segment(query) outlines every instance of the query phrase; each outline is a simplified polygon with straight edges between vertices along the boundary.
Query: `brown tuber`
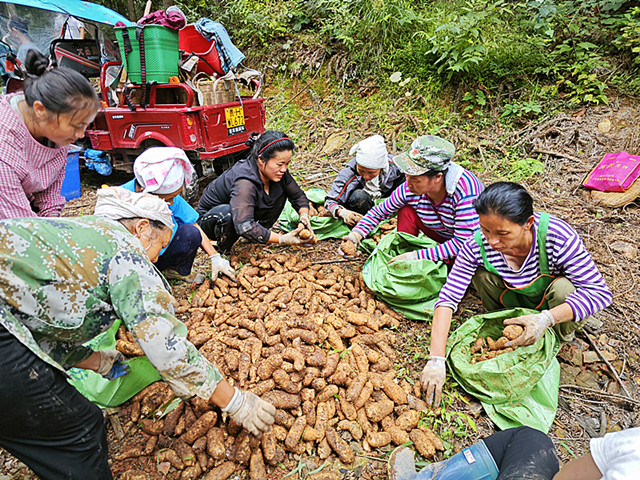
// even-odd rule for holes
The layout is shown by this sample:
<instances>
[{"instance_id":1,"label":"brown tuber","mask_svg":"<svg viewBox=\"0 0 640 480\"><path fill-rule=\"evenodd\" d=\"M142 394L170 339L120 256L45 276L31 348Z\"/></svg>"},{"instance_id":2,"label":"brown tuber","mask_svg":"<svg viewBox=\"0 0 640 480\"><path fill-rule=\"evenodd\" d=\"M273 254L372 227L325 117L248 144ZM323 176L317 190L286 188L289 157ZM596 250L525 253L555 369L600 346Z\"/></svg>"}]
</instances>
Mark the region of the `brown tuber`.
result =
<instances>
[{"instance_id":1,"label":"brown tuber","mask_svg":"<svg viewBox=\"0 0 640 480\"><path fill-rule=\"evenodd\" d=\"M298 237L302 239L303 240L309 240L313 238L311 237L314 237L313 233L309 230L305 228L298 233Z\"/></svg>"},{"instance_id":2,"label":"brown tuber","mask_svg":"<svg viewBox=\"0 0 640 480\"><path fill-rule=\"evenodd\" d=\"M329 444L331 448L338 456L342 462L346 464L352 464L355 460L355 454L353 450L338 434L333 428L328 428L326 431L326 437Z\"/></svg>"},{"instance_id":3,"label":"brown tuber","mask_svg":"<svg viewBox=\"0 0 640 480\"><path fill-rule=\"evenodd\" d=\"M273 466L290 463L294 455L314 454L322 461L334 451L343 463L354 463L356 444L364 450L409 442L409 431L416 430L429 441L429 435L417 427L416 410L424 409L406 382L398 385L394 378L397 353L394 349L396 337L387 327L397 326L402 317L368 292L360 274L355 276L334 265L312 264L286 252L271 254L253 251L248 255L240 254L235 263L239 267L237 284L223 277L213 282L207 281L199 287L191 302L181 301L189 338L209 361L217 365L231 384L251 391L276 407L275 424L258 439L210 406L206 400L195 398L183 401L163 418L153 421L153 413L176 397L164 382L157 382L133 398L128 425L138 424L148 435L139 447L129 446L127 456L152 456L138 462L158 461L160 474L169 478L212 480L227 478L246 468L249 479L267 479ZM340 478L340 473L322 471L308 478L332 480ZM118 341L132 343L132 336L123 328L118 334ZM117 471L125 471L131 466L116 465ZM113 456L118 462L124 456Z\"/></svg>"},{"instance_id":4,"label":"brown tuber","mask_svg":"<svg viewBox=\"0 0 640 480\"><path fill-rule=\"evenodd\" d=\"M351 241L346 239L341 242L340 249L346 257L347 256L355 256L356 252L356 248L355 244Z\"/></svg>"},{"instance_id":5,"label":"brown tuber","mask_svg":"<svg viewBox=\"0 0 640 480\"><path fill-rule=\"evenodd\" d=\"M508 325L503 331L503 335L509 340L513 340L519 337L524 331L523 327L519 325Z\"/></svg>"}]
</instances>

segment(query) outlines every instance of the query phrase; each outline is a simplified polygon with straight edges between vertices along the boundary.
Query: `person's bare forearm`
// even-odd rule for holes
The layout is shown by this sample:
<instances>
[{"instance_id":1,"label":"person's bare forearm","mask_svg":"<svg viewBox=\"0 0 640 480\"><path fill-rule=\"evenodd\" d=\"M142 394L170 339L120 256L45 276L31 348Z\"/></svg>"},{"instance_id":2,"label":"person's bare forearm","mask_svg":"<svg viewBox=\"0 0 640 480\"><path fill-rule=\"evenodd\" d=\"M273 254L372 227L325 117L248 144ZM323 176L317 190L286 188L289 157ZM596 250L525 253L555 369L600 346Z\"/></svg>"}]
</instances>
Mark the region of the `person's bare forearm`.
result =
<instances>
[{"instance_id":1,"label":"person's bare forearm","mask_svg":"<svg viewBox=\"0 0 640 480\"><path fill-rule=\"evenodd\" d=\"M227 406L231 400L234 394L234 388L225 380L221 380L214 391L209 400L209 402L221 408L223 408Z\"/></svg>"},{"instance_id":2,"label":"person's bare forearm","mask_svg":"<svg viewBox=\"0 0 640 480\"><path fill-rule=\"evenodd\" d=\"M430 355L445 357L446 344L448 335L450 328L453 311L450 307L437 307L434 313L432 325L430 347Z\"/></svg>"},{"instance_id":3,"label":"person's bare forearm","mask_svg":"<svg viewBox=\"0 0 640 480\"><path fill-rule=\"evenodd\" d=\"M196 222L194 225L200 231L202 240L201 244L201 248L206 252L209 257L218 253L213 246L210 240L201 228Z\"/></svg>"},{"instance_id":4,"label":"person's bare forearm","mask_svg":"<svg viewBox=\"0 0 640 480\"><path fill-rule=\"evenodd\" d=\"M99 352L93 352L89 357L81 362L80 362L73 366L76 368L86 369L95 371L99 369L100 361L100 356Z\"/></svg>"},{"instance_id":5,"label":"person's bare forearm","mask_svg":"<svg viewBox=\"0 0 640 480\"><path fill-rule=\"evenodd\" d=\"M572 460L563 466L558 473L554 476L553 480L598 480L602 478L602 474L595 463L591 454L589 453L581 457Z\"/></svg>"},{"instance_id":6,"label":"person's bare forearm","mask_svg":"<svg viewBox=\"0 0 640 480\"><path fill-rule=\"evenodd\" d=\"M550 308L550 312L554 318L555 324L572 321L574 320L574 314L572 309L570 305L566 303L563 303L551 309Z\"/></svg>"}]
</instances>

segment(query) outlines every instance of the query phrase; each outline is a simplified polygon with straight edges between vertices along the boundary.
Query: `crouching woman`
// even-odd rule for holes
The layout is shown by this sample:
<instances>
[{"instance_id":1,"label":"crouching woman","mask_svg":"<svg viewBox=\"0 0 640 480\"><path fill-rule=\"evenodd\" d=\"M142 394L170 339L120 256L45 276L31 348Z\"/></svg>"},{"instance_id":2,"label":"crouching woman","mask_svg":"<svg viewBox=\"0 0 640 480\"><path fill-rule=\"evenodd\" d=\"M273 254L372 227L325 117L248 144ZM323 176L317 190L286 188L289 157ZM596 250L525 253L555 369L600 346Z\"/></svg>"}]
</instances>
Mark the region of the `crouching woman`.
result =
<instances>
[{"instance_id":1,"label":"crouching woman","mask_svg":"<svg viewBox=\"0 0 640 480\"><path fill-rule=\"evenodd\" d=\"M288 170L295 146L293 141L282 132L274 131L266 131L257 138L252 136L246 144L252 147L251 153L247 159L242 160L226 171L207 186L198 204L197 210L200 215L199 225L209 238L216 241L218 250L223 253L228 253L240 236L257 243L278 243L288 245L302 244L312 241L313 235L308 239L302 239L297 235L304 226L312 232L309 214L309 201ZM287 199L299 214L301 224L296 230L283 234L270 230L284 209Z\"/></svg>"},{"instance_id":2,"label":"crouching woman","mask_svg":"<svg viewBox=\"0 0 640 480\"><path fill-rule=\"evenodd\" d=\"M427 393L427 400L438 404L445 379L445 348L452 317L470 284L476 288L487 311L520 307L535 309L538 313L505 320L506 325L521 325L525 332L506 346L530 346L543 336L547 328L553 327L561 342L571 340L575 331L583 325L587 317L609 306L613 296L576 231L564 221L550 214L533 212L533 199L521 185L509 182L497 182L488 187L473 203L479 217L480 229L463 246L436 303L431 336L430 356L421 376L422 386Z\"/></svg>"}]
</instances>

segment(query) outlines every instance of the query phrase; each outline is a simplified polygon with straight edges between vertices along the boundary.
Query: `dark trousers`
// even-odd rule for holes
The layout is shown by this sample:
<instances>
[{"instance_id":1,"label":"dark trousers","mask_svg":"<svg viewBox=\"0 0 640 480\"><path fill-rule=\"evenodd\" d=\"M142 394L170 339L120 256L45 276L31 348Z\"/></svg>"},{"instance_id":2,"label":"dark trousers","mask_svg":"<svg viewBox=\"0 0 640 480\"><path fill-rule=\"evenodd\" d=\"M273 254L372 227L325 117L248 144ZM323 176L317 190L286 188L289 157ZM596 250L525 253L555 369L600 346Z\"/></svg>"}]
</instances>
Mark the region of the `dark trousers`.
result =
<instances>
[{"instance_id":1,"label":"dark trousers","mask_svg":"<svg viewBox=\"0 0 640 480\"><path fill-rule=\"evenodd\" d=\"M348 198L344 206L348 209L364 215L372 208L376 205L371 196L363 189L355 189ZM388 198L393 192L397 188L404 183L405 179L404 175L396 179L391 189L386 194L382 195L382 198Z\"/></svg>"},{"instance_id":2,"label":"dark trousers","mask_svg":"<svg viewBox=\"0 0 640 480\"><path fill-rule=\"evenodd\" d=\"M200 226L205 233L211 240L215 240L217 244L217 250L222 253L228 253L237 240L240 238L235 229L232 218L230 205L219 205L214 207L201 216L198 222Z\"/></svg>"},{"instance_id":3,"label":"dark trousers","mask_svg":"<svg viewBox=\"0 0 640 480\"><path fill-rule=\"evenodd\" d=\"M104 420L101 410L72 387L61 372L40 359L0 325L0 428L0 445L27 465L43 480L109 480L113 478L109 469Z\"/></svg>"},{"instance_id":4,"label":"dark trousers","mask_svg":"<svg viewBox=\"0 0 640 480\"><path fill-rule=\"evenodd\" d=\"M376 204L370 195L362 189L355 189L351 194L347 200L345 207L349 210L354 211L362 215L364 215Z\"/></svg>"},{"instance_id":5,"label":"dark trousers","mask_svg":"<svg viewBox=\"0 0 640 480\"><path fill-rule=\"evenodd\" d=\"M498 432L486 438L484 442L488 448L499 470L498 480L551 480L559 470L559 465L554 446L548 436L537 430L527 427L517 427Z\"/></svg>"},{"instance_id":6,"label":"dark trousers","mask_svg":"<svg viewBox=\"0 0 640 480\"><path fill-rule=\"evenodd\" d=\"M156 268L161 271L168 269L172 269L182 275L189 275L191 271L196 254L202 242L202 236L200 230L195 226L191 224L182 224L178 226L175 236L155 264Z\"/></svg>"}]
</instances>

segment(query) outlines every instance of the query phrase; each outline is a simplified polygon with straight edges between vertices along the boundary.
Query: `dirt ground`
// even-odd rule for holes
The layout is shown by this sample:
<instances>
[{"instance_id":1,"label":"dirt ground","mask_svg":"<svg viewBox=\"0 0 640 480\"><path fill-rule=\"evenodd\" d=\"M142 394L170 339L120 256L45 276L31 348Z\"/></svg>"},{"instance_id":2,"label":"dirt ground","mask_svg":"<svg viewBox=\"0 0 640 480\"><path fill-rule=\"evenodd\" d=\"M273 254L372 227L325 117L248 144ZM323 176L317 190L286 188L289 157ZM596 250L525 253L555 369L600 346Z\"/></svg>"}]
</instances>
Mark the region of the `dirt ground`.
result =
<instances>
[{"instance_id":1,"label":"dirt ground","mask_svg":"<svg viewBox=\"0 0 640 480\"><path fill-rule=\"evenodd\" d=\"M595 316L589 327L573 341L563 346L558 356L562 370L558 413L549 434L557 448L560 459L564 462L587 451L590 438L608 432L640 425L640 298L638 284L639 267L640 211L638 203L630 203L620 208L606 208L598 205L580 185L586 174L605 153L623 150L633 153L640 153L640 128L637 121L640 109L622 100L614 100L610 105L579 110L531 123L521 130L501 137L501 132L476 135L451 129L447 134L465 155L485 160L501 153L505 146L519 146L522 152L531 156L543 155L545 171L525 184L534 195L537 210L547 211L568 221L579 233L614 295L613 305ZM495 431L495 427L477 402L458 388L448 388L449 409L462 415L443 416L433 412L427 414L435 426L435 433L450 442L452 453ZM306 150L304 140L299 143L299 152L291 166L293 174L304 171L304 176L297 176L304 188L315 187L328 188L335 172L346 158L350 142L346 142L329 155L330 160L321 164L316 160L332 134L342 133L334 129ZM429 324L404 319L397 329L399 340L395 347L401 359L395 365L399 376L415 381L424 364L428 345ZM136 425L122 431L117 428L130 423L131 401L117 409L109 410L109 447L112 455L145 441ZM346 478L386 478L386 459L390 446L361 456L353 470L338 464L331 464ZM292 248L302 259L336 265L356 274L362 267L362 259L347 262L337 253L338 241L324 241L312 248ZM83 196L68 203L63 214L67 216L90 214L95 200L95 190L101 183L118 184L127 178L105 179L83 171ZM269 478L282 478L303 463L307 466L288 478L304 478L317 462L313 455L291 455L278 466L269 469ZM0 450L0 480L34 478L27 468L4 451ZM130 460L126 466L145 473L141 478L178 478L176 471L159 472L157 463L149 456L132 467ZM483 309L471 291L461 306L458 323ZM174 293L178 299L191 297L194 286L176 283ZM196 269L207 272L206 258L202 255L196 259ZM486 185L497 179L485 170L478 174ZM243 467L230 478L248 478L247 469ZM119 475L124 465L114 461L111 468ZM240 251L248 246L240 242L235 248ZM277 252L287 249L271 248Z\"/></svg>"}]
</instances>

